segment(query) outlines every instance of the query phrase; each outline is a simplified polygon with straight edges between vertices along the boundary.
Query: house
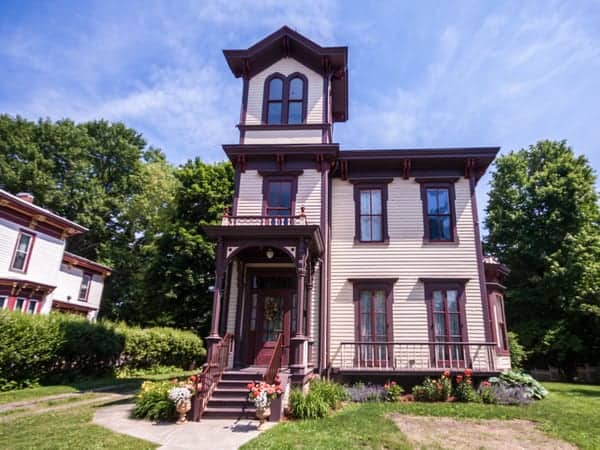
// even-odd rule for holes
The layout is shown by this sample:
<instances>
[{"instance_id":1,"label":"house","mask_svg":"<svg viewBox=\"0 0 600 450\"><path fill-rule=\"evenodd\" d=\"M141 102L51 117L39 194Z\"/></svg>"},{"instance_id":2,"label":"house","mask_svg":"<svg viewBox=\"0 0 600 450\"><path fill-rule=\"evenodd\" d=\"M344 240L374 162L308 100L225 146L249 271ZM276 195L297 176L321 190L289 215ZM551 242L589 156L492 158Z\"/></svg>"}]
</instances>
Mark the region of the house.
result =
<instances>
[{"instance_id":1,"label":"house","mask_svg":"<svg viewBox=\"0 0 600 450\"><path fill-rule=\"evenodd\" d=\"M494 147L366 150L340 149L333 136L335 124L349 120L348 55L347 47L322 47L286 26L247 49L223 51L230 69L243 83L238 144L222 145L235 170L235 195L231 211L226 211L220 225L204 226L205 233L216 242L216 264L211 333L207 338L212 362L221 361L226 384L243 379L243 369L261 373L280 369L295 384L302 385L315 373L342 377L439 375L443 370L460 371L469 368L482 377L510 368L502 283L506 268L496 261L483 260L475 188L500 148ZM219 413L219 404L207 390L207 413Z\"/></svg>"},{"instance_id":2,"label":"house","mask_svg":"<svg viewBox=\"0 0 600 450\"><path fill-rule=\"evenodd\" d=\"M32 195L25 193L14 195L0 188L0 309L17 310L32 314L47 314L52 310L85 316L90 320L94 320L97 316L100 305L105 277L110 275L111 268L66 251L66 239L84 233L87 229L34 204Z\"/></svg>"}]
</instances>

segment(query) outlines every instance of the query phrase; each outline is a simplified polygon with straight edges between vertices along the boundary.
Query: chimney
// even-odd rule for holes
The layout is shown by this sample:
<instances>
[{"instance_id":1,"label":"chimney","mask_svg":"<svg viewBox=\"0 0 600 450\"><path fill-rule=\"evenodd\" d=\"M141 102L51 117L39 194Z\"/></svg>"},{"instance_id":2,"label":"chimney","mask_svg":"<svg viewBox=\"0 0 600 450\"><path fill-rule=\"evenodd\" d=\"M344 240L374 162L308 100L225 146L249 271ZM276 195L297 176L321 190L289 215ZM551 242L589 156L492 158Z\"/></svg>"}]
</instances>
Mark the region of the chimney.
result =
<instances>
[{"instance_id":1,"label":"chimney","mask_svg":"<svg viewBox=\"0 0 600 450\"><path fill-rule=\"evenodd\" d=\"M16 196L20 199L33 204L34 197L31 193L25 192L21 192L16 194Z\"/></svg>"}]
</instances>

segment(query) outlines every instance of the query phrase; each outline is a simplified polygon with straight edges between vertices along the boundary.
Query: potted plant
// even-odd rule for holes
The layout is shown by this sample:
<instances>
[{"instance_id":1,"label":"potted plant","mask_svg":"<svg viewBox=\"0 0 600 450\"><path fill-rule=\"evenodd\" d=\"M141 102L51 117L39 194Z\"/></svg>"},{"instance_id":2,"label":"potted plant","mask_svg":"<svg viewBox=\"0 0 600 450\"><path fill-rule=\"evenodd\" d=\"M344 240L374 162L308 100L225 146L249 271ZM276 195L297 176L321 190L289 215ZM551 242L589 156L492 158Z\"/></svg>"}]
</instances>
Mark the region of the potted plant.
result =
<instances>
[{"instance_id":1,"label":"potted plant","mask_svg":"<svg viewBox=\"0 0 600 450\"><path fill-rule=\"evenodd\" d=\"M264 382L258 383L249 383L247 386L249 390L248 400L254 404L256 409L256 416L259 420L259 425L257 429L261 429L264 423L271 413L270 407L271 403L275 398L283 392L279 384L271 384Z\"/></svg>"},{"instance_id":2,"label":"potted plant","mask_svg":"<svg viewBox=\"0 0 600 450\"><path fill-rule=\"evenodd\" d=\"M175 386L169 390L168 395L169 399L174 402L179 417L176 423L181 425L187 421L186 416L191 408L191 397L194 395L195 389L194 390L195 377L191 376L187 382L180 382ZM178 383L175 379L173 383Z\"/></svg>"}]
</instances>

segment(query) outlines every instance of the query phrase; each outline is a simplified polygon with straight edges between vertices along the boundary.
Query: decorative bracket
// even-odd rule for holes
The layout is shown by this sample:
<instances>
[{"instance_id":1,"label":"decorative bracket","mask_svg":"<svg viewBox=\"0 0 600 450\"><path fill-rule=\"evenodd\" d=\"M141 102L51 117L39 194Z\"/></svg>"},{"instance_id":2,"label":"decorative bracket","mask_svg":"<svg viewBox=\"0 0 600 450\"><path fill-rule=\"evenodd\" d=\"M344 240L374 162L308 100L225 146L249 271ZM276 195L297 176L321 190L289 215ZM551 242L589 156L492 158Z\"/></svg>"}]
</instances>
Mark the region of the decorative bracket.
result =
<instances>
[{"instance_id":1,"label":"decorative bracket","mask_svg":"<svg viewBox=\"0 0 600 450\"><path fill-rule=\"evenodd\" d=\"M403 161L403 177L405 180L410 178L411 161L410 159L406 159L404 160Z\"/></svg>"}]
</instances>

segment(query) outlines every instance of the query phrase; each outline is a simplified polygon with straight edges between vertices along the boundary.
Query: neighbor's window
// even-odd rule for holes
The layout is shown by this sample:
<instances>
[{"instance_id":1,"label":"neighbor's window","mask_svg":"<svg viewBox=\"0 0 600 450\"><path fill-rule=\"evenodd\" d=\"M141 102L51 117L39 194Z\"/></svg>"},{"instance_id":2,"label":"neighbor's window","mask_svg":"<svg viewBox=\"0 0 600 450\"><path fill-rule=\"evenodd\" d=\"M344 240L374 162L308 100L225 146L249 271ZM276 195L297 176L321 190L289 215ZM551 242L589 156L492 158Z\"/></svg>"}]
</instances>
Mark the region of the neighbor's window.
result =
<instances>
[{"instance_id":1,"label":"neighbor's window","mask_svg":"<svg viewBox=\"0 0 600 450\"><path fill-rule=\"evenodd\" d=\"M25 232L21 231L18 236L14 252L13 261L12 259L11 269L15 271L24 272L27 270L27 264L29 259L33 241L33 235Z\"/></svg>"},{"instance_id":2,"label":"neighbor's window","mask_svg":"<svg viewBox=\"0 0 600 450\"><path fill-rule=\"evenodd\" d=\"M25 303L26 298L17 298L15 303L14 310L17 311L23 311Z\"/></svg>"},{"instance_id":3,"label":"neighbor's window","mask_svg":"<svg viewBox=\"0 0 600 450\"><path fill-rule=\"evenodd\" d=\"M303 121L303 112L305 100L304 97L304 80L297 76L289 81L288 113L288 124L301 124Z\"/></svg>"},{"instance_id":4,"label":"neighbor's window","mask_svg":"<svg viewBox=\"0 0 600 450\"><path fill-rule=\"evenodd\" d=\"M27 313L30 314L35 314L36 309L37 305L38 302L34 300L30 300L27 309Z\"/></svg>"},{"instance_id":5,"label":"neighbor's window","mask_svg":"<svg viewBox=\"0 0 600 450\"><path fill-rule=\"evenodd\" d=\"M78 300L83 302L87 301L89 293L91 282L92 277L88 274L84 274L82 280L79 293Z\"/></svg>"},{"instance_id":6,"label":"neighbor's window","mask_svg":"<svg viewBox=\"0 0 600 450\"><path fill-rule=\"evenodd\" d=\"M496 329L497 343L499 348L506 351L509 349L507 334L506 321L505 317L504 304L503 297L500 295L496 295L495 298L496 324Z\"/></svg>"},{"instance_id":7,"label":"neighbor's window","mask_svg":"<svg viewBox=\"0 0 600 450\"><path fill-rule=\"evenodd\" d=\"M280 124L284 121L282 117L283 111L283 93L284 83L283 79L276 77L268 81L267 106L267 124Z\"/></svg>"}]
</instances>

